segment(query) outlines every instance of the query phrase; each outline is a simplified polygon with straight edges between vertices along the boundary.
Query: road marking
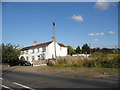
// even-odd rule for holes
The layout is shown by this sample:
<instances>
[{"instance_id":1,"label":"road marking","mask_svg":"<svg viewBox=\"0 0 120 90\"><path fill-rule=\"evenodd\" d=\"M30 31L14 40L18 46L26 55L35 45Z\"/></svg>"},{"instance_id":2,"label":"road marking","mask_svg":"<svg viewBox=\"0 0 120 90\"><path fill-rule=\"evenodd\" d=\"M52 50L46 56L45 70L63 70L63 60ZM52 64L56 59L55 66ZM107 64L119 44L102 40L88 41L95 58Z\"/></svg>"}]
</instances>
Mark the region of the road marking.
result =
<instances>
[{"instance_id":1,"label":"road marking","mask_svg":"<svg viewBox=\"0 0 120 90\"><path fill-rule=\"evenodd\" d=\"M0 85L3 87L11 90L15 90L9 87L4 85Z\"/></svg>"},{"instance_id":2,"label":"road marking","mask_svg":"<svg viewBox=\"0 0 120 90\"><path fill-rule=\"evenodd\" d=\"M34 89L33 89L27 86L14 82L12 83L18 85L19 85L19 86L30 89L31 90L36 90Z\"/></svg>"}]
</instances>

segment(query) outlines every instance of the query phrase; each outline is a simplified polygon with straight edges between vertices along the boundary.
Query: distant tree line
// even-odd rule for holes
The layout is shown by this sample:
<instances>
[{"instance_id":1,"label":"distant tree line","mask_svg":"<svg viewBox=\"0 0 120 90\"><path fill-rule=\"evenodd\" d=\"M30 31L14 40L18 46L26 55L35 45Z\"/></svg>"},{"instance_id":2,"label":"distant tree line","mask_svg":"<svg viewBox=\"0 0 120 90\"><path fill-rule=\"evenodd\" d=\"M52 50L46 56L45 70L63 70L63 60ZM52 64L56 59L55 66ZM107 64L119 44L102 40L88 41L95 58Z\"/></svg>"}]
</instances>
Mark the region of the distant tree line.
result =
<instances>
[{"instance_id":1,"label":"distant tree line","mask_svg":"<svg viewBox=\"0 0 120 90\"><path fill-rule=\"evenodd\" d=\"M68 50L68 55L77 54L91 54L95 52L99 52L105 54L120 54L120 49L116 48L118 49L112 48L113 49L107 48L90 48L90 47L87 43L85 44L80 48L80 46L79 46L75 49L71 47L73 46L67 46Z\"/></svg>"}]
</instances>

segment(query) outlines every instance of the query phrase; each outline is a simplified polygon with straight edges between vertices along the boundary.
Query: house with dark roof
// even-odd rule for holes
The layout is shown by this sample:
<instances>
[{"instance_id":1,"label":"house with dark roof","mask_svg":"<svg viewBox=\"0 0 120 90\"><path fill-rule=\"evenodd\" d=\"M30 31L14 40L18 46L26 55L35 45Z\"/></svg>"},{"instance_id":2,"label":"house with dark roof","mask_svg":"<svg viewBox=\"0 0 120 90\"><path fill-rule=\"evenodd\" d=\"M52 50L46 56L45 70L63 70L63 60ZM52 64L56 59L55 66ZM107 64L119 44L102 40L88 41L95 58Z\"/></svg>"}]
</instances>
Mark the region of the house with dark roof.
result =
<instances>
[{"instance_id":1,"label":"house with dark roof","mask_svg":"<svg viewBox=\"0 0 120 90\"><path fill-rule=\"evenodd\" d=\"M39 44L35 41L34 40L34 45L32 46L25 47L21 49L21 53L20 57L24 57L25 59L26 60L31 62L32 64L34 60L46 60L55 58L55 54L57 57L62 56L60 57L67 56L67 48L64 44L58 43L55 42L54 44L54 41L47 42ZM54 47L55 46L57 47Z\"/></svg>"}]
</instances>

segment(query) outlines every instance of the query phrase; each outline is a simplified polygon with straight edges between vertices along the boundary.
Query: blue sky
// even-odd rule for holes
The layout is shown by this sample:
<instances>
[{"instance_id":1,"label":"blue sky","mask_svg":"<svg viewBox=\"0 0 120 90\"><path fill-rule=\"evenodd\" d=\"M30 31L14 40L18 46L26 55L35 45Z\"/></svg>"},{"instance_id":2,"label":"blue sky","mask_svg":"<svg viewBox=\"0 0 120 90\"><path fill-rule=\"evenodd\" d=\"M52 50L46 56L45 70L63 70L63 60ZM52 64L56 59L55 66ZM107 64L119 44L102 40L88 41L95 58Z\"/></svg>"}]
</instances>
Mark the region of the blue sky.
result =
<instances>
[{"instance_id":1,"label":"blue sky","mask_svg":"<svg viewBox=\"0 0 120 90\"><path fill-rule=\"evenodd\" d=\"M69 2L49 2L45 3L41 2L17 2L19 3L11 2L6 2L2 3L2 42L6 44L9 43L16 45L24 46L28 46L33 45L33 41L37 41L38 43L42 43L47 42L52 40L52 22L54 21L56 24L55 29L57 42L72 46L75 49L78 45L82 48L83 44L87 43L91 45L91 47L111 47L109 48L115 47L118 43L118 8L117 3L113 3L105 2L107 3L102 3L96 2L98 3L92 2L75 2L77 3Z\"/></svg>"}]
</instances>

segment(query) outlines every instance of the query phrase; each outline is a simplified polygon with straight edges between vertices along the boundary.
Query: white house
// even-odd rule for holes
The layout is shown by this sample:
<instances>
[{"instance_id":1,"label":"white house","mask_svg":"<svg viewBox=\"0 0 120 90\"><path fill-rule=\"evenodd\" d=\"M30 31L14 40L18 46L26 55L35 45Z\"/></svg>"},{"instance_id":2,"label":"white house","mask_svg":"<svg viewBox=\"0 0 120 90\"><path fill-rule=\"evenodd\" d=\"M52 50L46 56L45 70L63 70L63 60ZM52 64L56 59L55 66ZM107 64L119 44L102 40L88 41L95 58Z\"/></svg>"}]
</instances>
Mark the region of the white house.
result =
<instances>
[{"instance_id":1,"label":"white house","mask_svg":"<svg viewBox=\"0 0 120 90\"><path fill-rule=\"evenodd\" d=\"M67 56L67 47L64 45L60 43L54 43L54 41L47 42L45 43L37 44L37 42L35 41L33 46L25 47L21 49L21 53L20 57L24 57L25 59L26 60L31 62L32 64L34 60L46 60L55 58L55 55L58 56ZM56 47L56 54L55 53L54 44Z\"/></svg>"}]
</instances>

